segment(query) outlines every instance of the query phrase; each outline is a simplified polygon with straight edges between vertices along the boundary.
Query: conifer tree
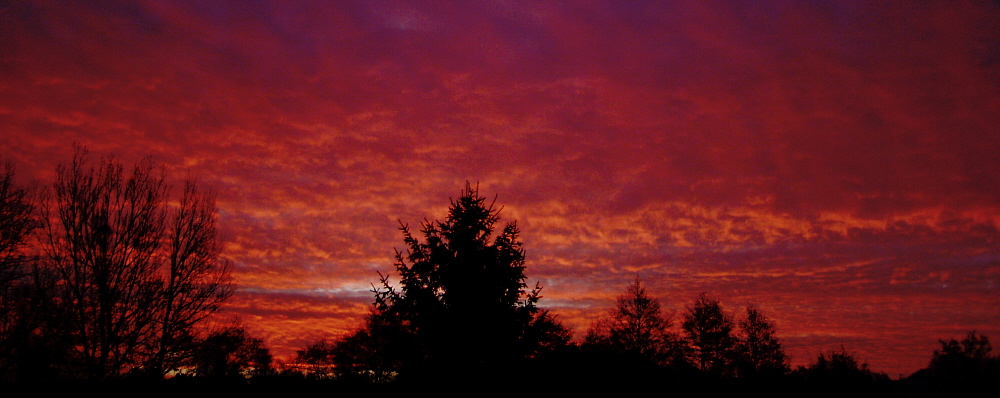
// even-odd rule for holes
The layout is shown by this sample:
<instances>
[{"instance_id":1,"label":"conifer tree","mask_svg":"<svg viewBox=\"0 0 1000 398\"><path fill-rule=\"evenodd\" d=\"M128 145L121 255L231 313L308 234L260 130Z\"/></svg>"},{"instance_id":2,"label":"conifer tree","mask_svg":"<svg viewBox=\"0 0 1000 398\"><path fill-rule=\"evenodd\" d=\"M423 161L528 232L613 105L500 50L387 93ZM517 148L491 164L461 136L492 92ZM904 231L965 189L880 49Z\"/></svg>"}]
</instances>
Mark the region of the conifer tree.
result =
<instances>
[{"instance_id":1,"label":"conifer tree","mask_svg":"<svg viewBox=\"0 0 1000 398\"><path fill-rule=\"evenodd\" d=\"M382 277L380 288L375 289L376 297L375 309L366 327L357 333L366 334L370 338L347 338L343 342L378 342L383 346L351 350L355 352L385 352L387 347L396 347L399 340L407 340L408 350L394 350L404 373L430 371L481 374L528 360L569 342L569 332L537 305L541 288L538 284L528 291L525 280L525 257L516 223L512 221L499 228L499 210L468 183L460 196L452 201L447 217L443 221L423 222L421 230L422 239L418 239L405 224L401 225L406 251L397 251L395 267L400 279L400 288L391 285L387 277Z\"/></svg>"},{"instance_id":2,"label":"conifer tree","mask_svg":"<svg viewBox=\"0 0 1000 398\"><path fill-rule=\"evenodd\" d=\"M625 293L617 297L616 306L609 314L595 322L588 331L584 345L638 357L659 365L666 365L684 357L679 354L679 344L676 337L669 330L672 325L671 317L662 315L658 300L647 295L646 290L637 277L634 282L628 286Z\"/></svg>"},{"instance_id":3,"label":"conifer tree","mask_svg":"<svg viewBox=\"0 0 1000 398\"><path fill-rule=\"evenodd\" d=\"M747 317L739 322L742 333L738 342L738 351L739 357L738 372L741 377L766 376L784 375L790 371L786 356L780 342L775 335L774 326L753 304L746 307Z\"/></svg>"},{"instance_id":4,"label":"conifer tree","mask_svg":"<svg viewBox=\"0 0 1000 398\"><path fill-rule=\"evenodd\" d=\"M733 324L732 318L724 312L718 300L710 299L703 292L696 301L693 307L688 308L683 320L682 327L694 352L694 361L696 366L709 377L733 376L734 371L734 363L736 340L732 334Z\"/></svg>"}]
</instances>

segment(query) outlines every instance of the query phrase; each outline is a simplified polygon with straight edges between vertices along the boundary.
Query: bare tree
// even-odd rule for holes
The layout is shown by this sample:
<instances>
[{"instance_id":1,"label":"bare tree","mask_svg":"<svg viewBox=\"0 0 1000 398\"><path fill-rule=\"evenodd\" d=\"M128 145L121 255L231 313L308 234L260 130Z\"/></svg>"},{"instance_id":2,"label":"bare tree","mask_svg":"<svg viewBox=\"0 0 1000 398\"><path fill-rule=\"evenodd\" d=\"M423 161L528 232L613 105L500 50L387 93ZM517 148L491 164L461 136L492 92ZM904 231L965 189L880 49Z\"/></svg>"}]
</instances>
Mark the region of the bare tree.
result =
<instances>
[{"instance_id":1,"label":"bare tree","mask_svg":"<svg viewBox=\"0 0 1000 398\"><path fill-rule=\"evenodd\" d=\"M127 176L122 163L112 158L104 158L96 168L88 166L85 149L78 148L70 165L57 168L54 203L46 204L45 249L50 264L60 278L58 293L64 325L58 325L73 348L70 356L74 361L68 370L76 375L94 379L112 378L145 365L157 372L164 372L184 350L180 342L190 335L192 326L216 309L231 292L226 266L219 262L214 223L215 212L212 197L198 195L193 183L188 183L178 208L171 219L167 204L169 189L165 182L165 171L156 168L150 159L141 160Z\"/></svg>"},{"instance_id":2,"label":"bare tree","mask_svg":"<svg viewBox=\"0 0 1000 398\"><path fill-rule=\"evenodd\" d=\"M162 173L155 173L152 163L147 159L137 165L127 177L122 164L112 159L104 159L98 169L86 167L86 150L77 149L70 167L58 167L55 187L55 209L48 209L46 252L61 280L60 296L69 340L76 349L71 354L79 368L69 370L85 377L101 379L117 375L129 366L138 364L137 359L145 345L155 334L154 324L159 286L156 273L159 263L158 255L165 217L162 206L167 191Z\"/></svg>"},{"instance_id":3,"label":"bare tree","mask_svg":"<svg viewBox=\"0 0 1000 398\"><path fill-rule=\"evenodd\" d=\"M161 314L157 321L159 325L159 338L152 358L147 365L151 371L161 375L175 368L191 354L195 344L192 332L193 326L215 312L235 289L229 277L230 263L219 258L221 248L216 237L216 215L215 198L213 194L200 194L194 181L188 179L179 205L173 215L173 221L168 236L168 269L162 293Z\"/></svg>"}]
</instances>

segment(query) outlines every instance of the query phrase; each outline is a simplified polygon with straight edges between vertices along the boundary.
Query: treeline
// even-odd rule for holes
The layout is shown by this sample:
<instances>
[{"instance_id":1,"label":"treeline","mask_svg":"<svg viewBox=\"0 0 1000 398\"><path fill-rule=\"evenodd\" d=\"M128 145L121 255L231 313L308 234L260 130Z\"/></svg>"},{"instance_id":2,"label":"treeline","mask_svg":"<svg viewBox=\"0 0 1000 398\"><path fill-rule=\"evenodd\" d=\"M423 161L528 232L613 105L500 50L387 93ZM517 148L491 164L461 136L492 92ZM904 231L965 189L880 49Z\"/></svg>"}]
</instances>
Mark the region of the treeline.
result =
<instances>
[{"instance_id":1,"label":"treeline","mask_svg":"<svg viewBox=\"0 0 1000 398\"><path fill-rule=\"evenodd\" d=\"M819 354L811 364L792 369L772 323L759 309L749 305L738 319L724 310L718 301L702 293L686 310L677 324L661 312L657 299L649 296L638 278L617 298L616 306L590 327L582 343L571 342L571 332L538 305L541 287L528 288L524 274L525 263L516 223L499 224L499 210L470 185L452 202L445 220L421 223L419 238L404 224L401 228L407 251L397 252L395 267L401 281L393 287L384 275L375 294L375 306L362 327L337 341L319 341L298 351L296 361L286 372L300 378L334 380L344 383L408 385L474 381L481 385L504 386L512 382L588 392L594 387L623 388L670 386L671 392L737 392L748 388L795 396L855 393L916 396L943 392L956 386L995 386L1000 375L1000 358L990 355L989 339L971 332L964 341L941 341L942 349L934 352L928 368L901 382L872 370L844 348Z\"/></svg>"},{"instance_id":2,"label":"treeline","mask_svg":"<svg viewBox=\"0 0 1000 398\"><path fill-rule=\"evenodd\" d=\"M523 385L575 388L671 385L678 389L729 391L753 387L777 389L794 395L851 390L897 392L900 383L868 368L844 349L819 354L812 364L792 369L772 322L758 309L750 305L738 317L726 312L716 299L701 294L676 321L661 312L657 298L649 296L638 278L617 299L616 306L590 327L582 342L573 342L571 332L539 305L542 287L527 285L524 252L516 222L501 224L498 208L468 183L441 221L424 221L416 232L401 223L405 251L396 251L397 286L383 275L374 292L374 304L363 325L337 341L320 341L302 348L293 362L275 370L263 341L247 334L238 324L209 330L203 323L233 292L228 263L219 257L214 196L189 179L177 197L171 195L164 171L146 159L130 169L111 157L91 165L85 149L77 149L71 164L56 169L56 181L48 190L18 187L9 164L0 176L0 382L73 381L152 381L217 380L265 385L403 386L473 382L506 388ZM955 385L997 385L1000 363L986 337L971 333L963 340L942 341L926 368L906 380L913 392L931 392Z\"/></svg>"},{"instance_id":3,"label":"treeline","mask_svg":"<svg viewBox=\"0 0 1000 398\"><path fill-rule=\"evenodd\" d=\"M29 189L16 184L14 167L8 163L0 171L0 319L0 382L25 382L63 380L108 381L129 377L159 379L186 366L197 374L214 375L230 373L233 362L271 363L261 340L247 336L238 324L205 333L197 327L234 292L228 263L219 258L220 247L216 235L216 211L213 193L200 191L193 180L186 181L179 195L172 196L165 171L146 159L128 169L114 158L104 158L92 165L84 148L77 148L70 164L57 167L54 185L40 189Z\"/></svg>"}]
</instances>

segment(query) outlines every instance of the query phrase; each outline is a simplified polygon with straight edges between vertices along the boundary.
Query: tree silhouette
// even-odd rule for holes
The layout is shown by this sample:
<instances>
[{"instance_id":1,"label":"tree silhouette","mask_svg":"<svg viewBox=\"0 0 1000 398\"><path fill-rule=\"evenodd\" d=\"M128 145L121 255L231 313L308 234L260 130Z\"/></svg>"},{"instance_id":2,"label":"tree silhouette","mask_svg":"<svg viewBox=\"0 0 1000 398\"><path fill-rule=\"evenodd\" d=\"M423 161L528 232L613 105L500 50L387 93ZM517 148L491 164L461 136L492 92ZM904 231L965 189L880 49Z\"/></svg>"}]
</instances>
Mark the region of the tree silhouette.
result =
<instances>
[{"instance_id":1,"label":"tree silhouette","mask_svg":"<svg viewBox=\"0 0 1000 398\"><path fill-rule=\"evenodd\" d=\"M935 350L932 358L928 367L930 374L934 379L947 382L996 380L1000 379L1000 358L990 355L992 348L987 336L977 335L975 331L970 331L965 339L960 342L954 339L939 341L942 346L940 350Z\"/></svg>"},{"instance_id":2,"label":"tree silhouette","mask_svg":"<svg viewBox=\"0 0 1000 398\"><path fill-rule=\"evenodd\" d=\"M272 356L261 339L250 336L242 326L232 325L211 333L203 340L199 342L191 361L197 375L212 378L241 378L266 374L271 368Z\"/></svg>"},{"instance_id":3,"label":"tree silhouette","mask_svg":"<svg viewBox=\"0 0 1000 398\"><path fill-rule=\"evenodd\" d=\"M25 266L29 257L22 251L29 235L36 227L37 221L33 216L34 204L29 195L29 190L17 186L14 180L15 172L13 165L6 162L0 172L0 288L7 289L11 287L15 281L26 276Z\"/></svg>"},{"instance_id":4,"label":"tree silhouette","mask_svg":"<svg viewBox=\"0 0 1000 398\"><path fill-rule=\"evenodd\" d=\"M733 324L732 318L725 313L717 300L709 299L703 292L695 302L693 307L688 308L683 320L682 327L694 352L695 365L709 377L732 376L733 370L734 349L737 341L732 334Z\"/></svg>"},{"instance_id":5,"label":"tree silhouette","mask_svg":"<svg viewBox=\"0 0 1000 398\"><path fill-rule=\"evenodd\" d=\"M382 287L376 290L376 320L403 329L412 335L414 347L409 363L438 371L483 375L492 369L536 356L555 345L565 344L570 334L543 311L536 307L541 287L526 291L525 255L518 237L519 231L515 222L508 223L496 234L499 211L467 183L460 196L451 202L448 214L444 221L422 223L423 240L418 240L405 224L400 227L408 250L396 253L396 269L400 277L400 287L398 291L383 276Z\"/></svg>"},{"instance_id":6,"label":"tree silhouette","mask_svg":"<svg viewBox=\"0 0 1000 398\"><path fill-rule=\"evenodd\" d=\"M34 256L26 252L29 237L37 227L38 222L34 213L36 205L31 191L16 184L14 166L5 162L0 172L0 380L17 380L19 374L30 373L32 368L41 365L38 360L47 356L48 350L43 346L36 331L43 322L49 305L48 297L39 290L42 282Z\"/></svg>"},{"instance_id":7,"label":"tree silhouette","mask_svg":"<svg viewBox=\"0 0 1000 398\"><path fill-rule=\"evenodd\" d=\"M796 374L807 381L819 385L829 385L852 386L862 385L875 382L889 380L885 374L871 371L866 363L859 363L854 356L841 347L839 351L832 351L828 353L821 353L813 363L806 367L800 367L796 370Z\"/></svg>"},{"instance_id":8,"label":"tree silhouette","mask_svg":"<svg viewBox=\"0 0 1000 398\"><path fill-rule=\"evenodd\" d=\"M746 318L740 321L742 335L738 341L737 350L739 355L738 364L738 371L740 376L769 376L782 375L788 373L790 369L787 363L787 359L780 342L775 335L773 324L754 306L748 305L746 309L747 313Z\"/></svg>"},{"instance_id":9,"label":"tree silhouette","mask_svg":"<svg viewBox=\"0 0 1000 398\"><path fill-rule=\"evenodd\" d=\"M296 351L296 358L294 363L298 366L304 366L308 369L307 372L318 377L323 378L333 375L334 355L334 351L338 345L326 339L322 339L306 346L306 347Z\"/></svg>"},{"instance_id":10,"label":"tree silhouette","mask_svg":"<svg viewBox=\"0 0 1000 398\"><path fill-rule=\"evenodd\" d=\"M402 325L400 318L372 312L367 318L363 327L344 337L333 344L315 344L301 351L299 357L307 363L316 365L320 373L326 373L330 370L327 366L332 365L332 375L341 380L381 383L395 380L400 371L407 365L419 363L423 353L412 331Z\"/></svg>"},{"instance_id":11,"label":"tree silhouette","mask_svg":"<svg viewBox=\"0 0 1000 398\"><path fill-rule=\"evenodd\" d=\"M58 167L54 190L54 204L45 203L45 251L49 265L58 279L53 294L59 306L58 324L49 325L50 330L59 331L71 349L66 371L77 376L92 379L114 378L144 365L148 371L162 375L190 353L194 325L217 308L232 292L227 263L219 261L214 225L215 209L212 197L199 195L190 181L178 205L171 215L167 202L169 191L162 169L158 171L147 157L126 174L123 164L112 158L104 158L96 168L88 165L85 149L77 147L71 165Z\"/></svg>"},{"instance_id":12,"label":"tree silhouette","mask_svg":"<svg viewBox=\"0 0 1000 398\"><path fill-rule=\"evenodd\" d=\"M608 315L595 322L587 332L584 345L628 355L659 365L667 365L683 359L683 352L677 338L668 330L672 325L671 318L662 315L658 300L648 296L640 281L637 277L634 282L628 286L625 293L617 297L616 306Z\"/></svg>"},{"instance_id":13,"label":"tree silhouette","mask_svg":"<svg viewBox=\"0 0 1000 398\"><path fill-rule=\"evenodd\" d=\"M179 366L190 354L194 341L194 326L216 311L233 292L233 285L229 277L229 263L219 259L221 248L216 237L216 211L214 194L200 194L193 180L187 180L178 208L174 211L168 234L166 274L160 295L158 323L159 333L153 356L146 364L150 371L161 376Z\"/></svg>"}]
</instances>

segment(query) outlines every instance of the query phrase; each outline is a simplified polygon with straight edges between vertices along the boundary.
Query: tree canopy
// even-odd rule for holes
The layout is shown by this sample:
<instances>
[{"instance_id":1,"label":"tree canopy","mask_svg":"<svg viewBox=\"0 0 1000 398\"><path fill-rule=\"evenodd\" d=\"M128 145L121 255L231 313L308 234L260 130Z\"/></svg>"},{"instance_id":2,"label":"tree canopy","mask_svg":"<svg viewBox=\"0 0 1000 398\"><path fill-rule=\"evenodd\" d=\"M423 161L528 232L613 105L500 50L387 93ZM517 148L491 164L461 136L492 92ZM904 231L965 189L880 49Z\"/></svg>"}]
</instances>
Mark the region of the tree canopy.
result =
<instances>
[{"instance_id":1,"label":"tree canopy","mask_svg":"<svg viewBox=\"0 0 1000 398\"><path fill-rule=\"evenodd\" d=\"M742 319L739 323L742 334L738 340L738 371L741 376L770 376L786 374L790 370L787 357L780 342L775 334L774 325L754 305L748 305L746 309L746 318Z\"/></svg>"},{"instance_id":2,"label":"tree canopy","mask_svg":"<svg viewBox=\"0 0 1000 398\"><path fill-rule=\"evenodd\" d=\"M935 350L928 367L933 377L939 380L955 382L956 381L983 380L990 378L997 379L1000 375L1000 357L991 355L992 347L987 336L977 334L975 331L970 331L964 339L960 341L955 339L939 340L941 350Z\"/></svg>"},{"instance_id":3,"label":"tree canopy","mask_svg":"<svg viewBox=\"0 0 1000 398\"><path fill-rule=\"evenodd\" d=\"M821 353L813 363L805 367L800 367L795 371L799 376L807 381L823 384L830 384L853 385L888 380L888 375L871 371L867 363L861 362L859 363L855 356L842 347L838 351L834 350L827 353Z\"/></svg>"},{"instance_id":4,"label":"tree canopy","mask_svg":"<svg viewBox=\"0 0 1000 398\"><path fill-rule=\"evenodd\" d=\"M34 212L36 204L33 200L32 190L19 186L15 180L15 167L10 163L4 163L0 171L0 381L7 379L17 379L17 373L30 372L28 362L35 362L49 351L38 341L35 331L42 322L43 315L39 309L47 307L48 301L44 295L39 295L32 277L35 263L33 257L25 253L29 238L38 225Z\"/></svg>"},{"instance_id":5,"label":"tree canopy","mask_svg":"<svg viewBox=\"0 0 1000 398\"><path fill-rule=\"evenodd\" d=\"M537 284L529 290L525 281L525 257L516 223L511 221L499 228L500 210L468 183L458 198L452 200L446 219L439 221L422 223L419 239L401 222L401 229L406 247L405 252L397 251L395 268L399 276L400 289L392 286L387 277L382 277L382 286L376 290L375 311L364 333L373 336L380 331L385 335L385 323L395 324L412 336L417 352L401 355L428 368L448 372L484 372L536 356L569 341L569 332L536 305L540 298L541 287ZM379 330L373 330L371 325L379 325Z\"/></svg>"},{"instance_id":6,"label":"tree canopy","mask_svg":"<svg viewBox=\"0 0 1000 398\"><path fill-rule=\"evenodd\" d=\"M145 372L163 375L191 356L195 347L195 325L219 308L233 291L226 262L220 259L215 227L216 213L214 196L197 191L194 181L188 181L176 207L169 204L170 190L164 171L147 158L134 165L129 173L125 165L111 157L104 158L95 166L91 166L85 148L77 148L71 164L58 167L52 202L44 202L44 267L56 281L49 292L56 304L52 309L57 314L46 327L70 347L63 367L66 373L89 379L110 379L141 368Z\"/></svg>"},{"instance_id":7,"label":"tree canopy","mask_svg":"<svg viewBox=\"0 0 1000 398\"><path fill-rule=\"evenodd\" d=\"M658 300L647 295L646 290L637 277L627 288L625 293L616 298L616 307L593 324L587 332L584 344L614 352L638 357L657 365L666 365L683 359L677 337L670 332L672 321L669 316L664 316L661 312Z\"/></svg>"},{"instance_id":8,"label":"tree canopy","mask_svg":"<svg viewBox=\"0 0 1000 398\"><path fill-rule=\"evenodd\" d=\"M205 339L201 341L194 353L191 361L197 375L214 378L241 378L245 376L249 376L266 374L271 368L272 356L261 339L250 336L243 327L237 323L211 332Z\"/></svg>"},{"instance_id":9,"label":"tree canopy","mask_svg":"<svg viewBox=\"0 0 1000 398\"><path fill-rule=\"evenodd\" d=\"M686 312L682 326L694 351L695 365L707 375L715 377L732 375L733 370L734 350L737 342L732 334L733 326L732 318L724 312L718 300L708 298L704 292Z\"/></svg>"}]
</instances>

